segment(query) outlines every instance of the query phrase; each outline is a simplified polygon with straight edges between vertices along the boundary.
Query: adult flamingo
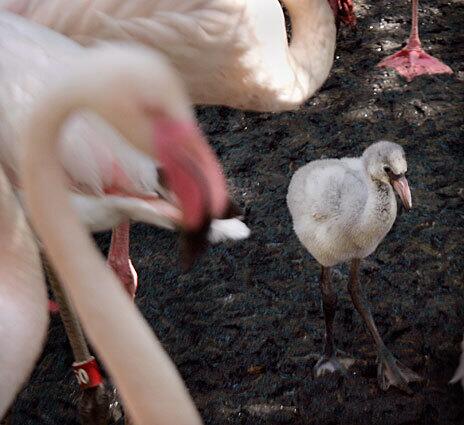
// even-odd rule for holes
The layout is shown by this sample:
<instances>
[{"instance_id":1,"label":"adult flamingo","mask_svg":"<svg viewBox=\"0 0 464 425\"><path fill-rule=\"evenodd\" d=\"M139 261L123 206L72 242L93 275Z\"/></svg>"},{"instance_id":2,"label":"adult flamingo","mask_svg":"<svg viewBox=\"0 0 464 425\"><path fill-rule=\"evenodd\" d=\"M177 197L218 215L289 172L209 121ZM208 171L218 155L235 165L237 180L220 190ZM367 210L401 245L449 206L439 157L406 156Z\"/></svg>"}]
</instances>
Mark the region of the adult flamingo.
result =
<instances>
[{"instance_id":1,"label":"adult flamingo","mask_svg":"<svg viewBox=\"0 0 464 425\"><path fill-rule=\"evenodd\" d=\"M451 68L439 60L426 53L422 48L419 36L418 21L418 0L412 0L412 20L411 31L407 45L398 52L383 59L377 66L382 67L393 68L409 82L414 78L421 75L446 74L452 74L453 72Z\"/></svg>"},{"instance_id":2,"label":"adult flamingo","mask_svg":"<svg viewBox=\"0 0 464 425\"><path fill-rule=\"evenodd\" d=\"M47 300L47 293L44 278L41 267L38 249L33 236L6 176L0 166L0 232L1 236L0 253L0 339L2 346L0 353L0 421L15 396L28 377L40 353L46 334L48 323Z\"/></svg>"},{"instance_id":3,"label":"adult flamingo","mask_svg":"<svg viewBox=\"0 0 464 425\"><path fill-rule=\"evenodd\" d=\"M149 158L125 144L123 139L99 117L86 113L76 117L66 127L61 138L60 155L74 189L73 202L80 212L80 216L93 232L114 228L108 262L118 274L131 296L135 295L136 275L129 258L129 228L128 219L171 228L181 226L180 220L182 213L172 208L170 217L159 213L160 196L170 197L159 183L156 164ZM33 106L35 97L45 90L49 82L69 70L72 57L81 53L83 48L57 33L12 14L4 12L0 16L0 60L2 64L2 77L0 81L0 160L11 180L19 189L18 172L18 160L20 152L17 133L23 121ZM249 229L237 219L229 221L213 221L209 237L215 241L227 238L241 239L248 236Z\"/></svg>"},{"instance_id":4,"label":"adult flamingo","mask_svg":"<svg viewBox=\"0 0 464 425\"><path fill-rule=\"evenodd\" d=\"M351 0L284 0L292 25L292 42L288 44L283 10L278 0L199 0L186 2L182 0L96 0L75 0L64 3L60 0L3 0L3 6L51 28L85 44L98 40L120 40L140 42L165 53L178 69L186 83L193 102L201 104L221 104L233 107L262 111L280 111L296 108L314 94L326 80L333 63L336 38L336 18L351 24L355 22Z\"/></svg>"},{"instance_id":5,"label":"adult flamingo","mask_svg":"<svg viewBox=\"0 0 464 425\"><path fill-rule=\"evenodd\" d=\"M72 201L79 212L79 216L91 231L105 230L117 225L128 218L170 228L183 228L188 236L187 240L194 241L193 252L202 239L195 229L203 236L212 218L209 239L216 241L229 237L240 238L248 236L249 229L238 220L214 220L222 212L217 211L217 189L206 184L203 177L193 175L193 179L178 189L198 195L195 204L185 204L180 196L176 196L158 183L155 163L147 156L127 145L121 137L98 116L87 113L74 117L65 127L60 137L60 159L66 169L68 180L73 185ZM7 174L19 190L21 183L18 172L20 151L18 132L34 107L35 99L47 90L49 81L58 80L74 66L73 58L81 55L86 50L57 33L12 14L2 13L0 17L0 51L2 77L0 81L0 162L4 164ZM113 237L109 263L118 274L133 297L136 285L130 270L128 225L123 222L117 237ZM77 321L72 319L72 312L67 309L61 312L71 317L65 324L71 323L73 331L67 330L76 357L78 372L85 367L95 368L95 363L88 353L84 338L80 337L73 343L73 335L81 335ZM97 379L85 385L84 399L89 399L91 414L93 410L106 411L106 402L101 399L101 384ZM201 137L196 129L187 125L183 128L171 126L167 120L164 134L171 132L174 139L197 140ZM203 155L199 165L190 165L188 177L212 154ZM216 173L216 167L205 168L207 174ZM181 163L188 157L188 153L180 152ZM175 95L181 88L174 87L172 103L176 100ZM169 182L169 176L165 173L165 180ZM193 215L187 211L193 208ZM98 379L98 371L93 371Z\"/></svg>"},{"instance_id":6,"label":"adult flamingo","mask_svg":"<svg viewBox=\"0 0 464 425\"><path fill-rule=\"evenodd\" d=\"M201 422L177 374L149 328L121 287L115 274L106 266L69 200L66 172L60 161L58 149L60 130L65 120L82 108L91 109L106 119L137 148L159 161L164 168L168 189L175 193L184 212L181 221L185 227L195 230L202 227L209 217L221 217L227 207L228 197L224 178L212 152L195 129L194 116L178 78L162 57L138 48L110 46L83 53L77 58L73 71L64 76L37 99L32 113L22 127L21 142L25 149L21 170L25 199L32 223L77 310L87 334L112 375L135 424L192 425Z\"/></svg>"},{"instance_id":7,"label":"adult flamingo","mask_svg":"<svg viewBox=\"0 0 464 425\"><path fill-rule=\"evenodd\" d=\"M6 176L0 167L0 230L2 237L0 248L0 340L4 342L0 351L0 420L29 375L42 349L48 325L47 293L41 265L39 251L32 233ZM81 294L78 300L84 304L83 308L90 320L95 320L106 326L106 339L97 341L98 348L106 351L109 356L125 354L129 358L137 358L138 368L130 367L131 378L139 383L137 392L131 392L128 396L139 398L141 392L157 390L149 393L153 398L147 405L162 406L155 412L140 411L144 418L139 424L201 424L198 414L174 366L140 315L128 301L120 303L120 295L114 299L114 291L121 293L117 285L107 285L104 289L97 285L84 287L77 285L75 289ZM174 404L176 408L174 412L166 412L167 408ZM126 326L120 326L120 322L123 317ZM135 340L137 345L129 345Z\"/></svg>"}]
</instances>

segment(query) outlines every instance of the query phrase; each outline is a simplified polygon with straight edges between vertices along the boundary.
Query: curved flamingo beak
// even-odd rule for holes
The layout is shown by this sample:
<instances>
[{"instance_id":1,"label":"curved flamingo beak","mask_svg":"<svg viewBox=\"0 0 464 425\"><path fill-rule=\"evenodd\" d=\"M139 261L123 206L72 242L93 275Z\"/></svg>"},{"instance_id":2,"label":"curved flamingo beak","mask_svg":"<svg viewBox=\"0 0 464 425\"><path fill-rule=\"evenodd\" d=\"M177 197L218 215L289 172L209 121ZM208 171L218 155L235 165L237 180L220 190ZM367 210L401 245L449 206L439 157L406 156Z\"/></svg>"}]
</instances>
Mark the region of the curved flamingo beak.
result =
<instances>
[{"instance_id":1,"label":"curved flamingo beak","mask_svg":"<svg viewBox=\"0 0 464 425\"><path fill-rule=\"evenodd\" d=\"M206 243L206 237L211 219L216 218L227 218L230 212L230 202L225 179L220 165L215 154L196 125L190 122L180 122L166 117L156 119L155 126L154 148L157 158L163 167L163 177L168 188L176 197L183 214L181 225L185 232L187 241L184 247L187 257L184 262L187 266L191 265L193 259L203 248Z\"/></svg>"},{"instance_id":2,"label":"curved flamingo beak","mask_svg":"<svg viewBox=\"0 0 464 425\"><path fill-rule=\"evenodd\" d=\"M403 175L391 180L391 182L395 190L398 194L406 210L410 210L412 207L412 199L410 189L406 177Z\"/></svg>"}]
</instances>

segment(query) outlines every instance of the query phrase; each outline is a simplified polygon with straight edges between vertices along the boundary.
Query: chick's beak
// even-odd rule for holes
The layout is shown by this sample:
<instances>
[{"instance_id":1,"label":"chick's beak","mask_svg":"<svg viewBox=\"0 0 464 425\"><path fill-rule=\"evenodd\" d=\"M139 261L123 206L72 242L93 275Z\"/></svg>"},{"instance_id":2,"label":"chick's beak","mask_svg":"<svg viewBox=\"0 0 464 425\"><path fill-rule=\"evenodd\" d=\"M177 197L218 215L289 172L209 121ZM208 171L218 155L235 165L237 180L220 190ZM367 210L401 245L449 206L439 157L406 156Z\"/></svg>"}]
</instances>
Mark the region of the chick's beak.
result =
<instances>
[{"instance_id":1,"label":"chick's beak","mask_svg":"<svg viewBox=\"0 0 464 425\"><path fill-rule=\"evenodd\" d=\"M412 199L410 189L406 177L402 176L391 180L393 186L395 190L398 194L406 210L410 210L412 207Z\"/></svg>"}]
</instances>

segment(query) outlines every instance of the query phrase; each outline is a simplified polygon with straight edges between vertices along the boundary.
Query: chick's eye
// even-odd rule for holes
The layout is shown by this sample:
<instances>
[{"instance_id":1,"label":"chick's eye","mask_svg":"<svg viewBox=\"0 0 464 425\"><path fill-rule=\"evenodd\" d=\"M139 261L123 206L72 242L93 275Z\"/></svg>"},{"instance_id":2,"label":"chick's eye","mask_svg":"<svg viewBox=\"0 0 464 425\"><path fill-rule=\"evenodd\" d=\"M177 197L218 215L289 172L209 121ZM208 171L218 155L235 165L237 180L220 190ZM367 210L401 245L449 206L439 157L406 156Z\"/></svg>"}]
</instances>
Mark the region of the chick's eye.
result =
<instances>
[{"instance_id":1,"label":"chick's eye","mask_svg":"<svg viewBox=\"0 0 464 425\"><path fill-rule=\"evenodd\" d=\"M385 166L384 169L385 172L387 173L391 172L391 168L387 166Z\"/></svg>"}]
</instances>

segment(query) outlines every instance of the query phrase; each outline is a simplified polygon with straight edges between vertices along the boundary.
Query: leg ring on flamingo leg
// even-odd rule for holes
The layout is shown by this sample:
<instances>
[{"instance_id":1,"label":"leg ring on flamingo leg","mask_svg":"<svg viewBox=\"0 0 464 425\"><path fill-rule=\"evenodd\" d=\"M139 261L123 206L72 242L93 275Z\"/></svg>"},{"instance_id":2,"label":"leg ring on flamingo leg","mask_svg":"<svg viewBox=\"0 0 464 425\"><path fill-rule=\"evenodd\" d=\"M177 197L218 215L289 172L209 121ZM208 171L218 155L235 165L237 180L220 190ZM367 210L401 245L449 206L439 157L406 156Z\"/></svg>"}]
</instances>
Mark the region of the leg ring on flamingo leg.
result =
<instances>
[{"instance_id":1,"label":"leg ring on flamingo leg","mask_svg":"<svg viewBox=\"0 0 464 425\"><path fill-rule=\"evenodd\" d=\"M92 388L102 384L103 380L99 370L98 364L93 356L85 361L81 362L74 362L72 366L77 380L79 384L82 389Z\"/></svg>"},{"instance_id":2,"label":"leg ring on flamingo leg","mask_svg":"<svg viewBox=\"0 0 464 425\"><path fill-rule=\"evenodd\" d=\"M46 257L43 255L42 260L47 277L55 297L59 306L59 312L72 349L75 361L73 368L82 390L81 398L79 404L79 415L82 423L89 425L108 425L118 420L122 415L120 403L117 401L115 389L104 383L97 363L93 356L91 356L84 334L74 309Z\"/></svg>"}]
</instances>

